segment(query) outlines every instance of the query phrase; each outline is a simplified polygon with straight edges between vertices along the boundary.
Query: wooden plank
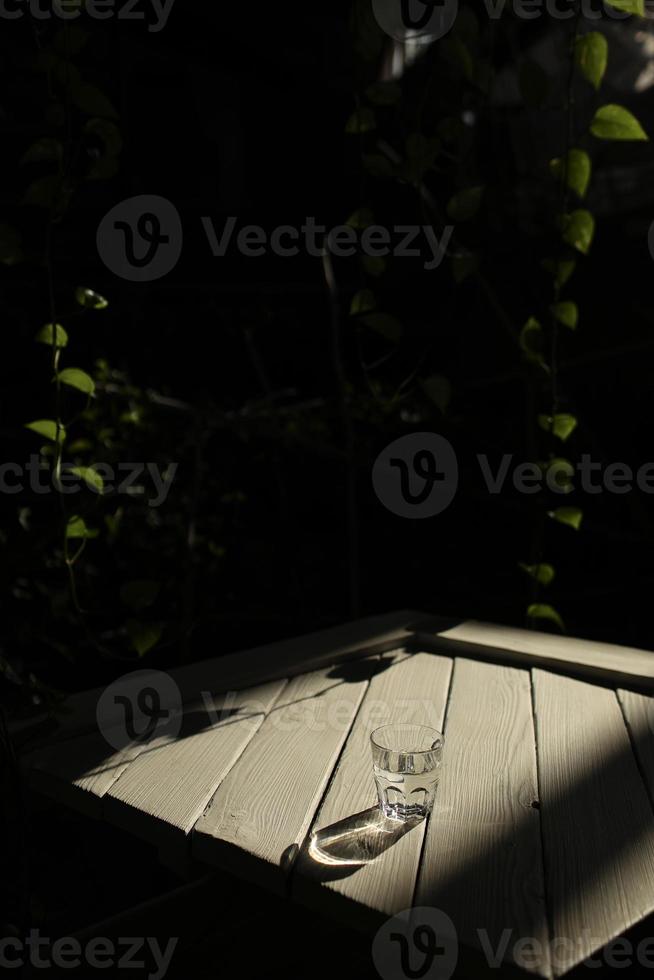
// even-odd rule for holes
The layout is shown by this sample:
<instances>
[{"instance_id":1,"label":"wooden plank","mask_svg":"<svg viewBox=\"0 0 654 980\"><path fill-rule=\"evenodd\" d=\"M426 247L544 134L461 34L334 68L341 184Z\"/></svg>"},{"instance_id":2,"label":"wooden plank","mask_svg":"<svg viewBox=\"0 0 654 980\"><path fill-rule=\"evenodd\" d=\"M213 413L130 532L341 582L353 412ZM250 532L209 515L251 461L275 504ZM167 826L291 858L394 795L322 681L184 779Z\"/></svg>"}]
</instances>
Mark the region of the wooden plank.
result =
<instances>
[{"instance_id":1,"label":"wooden plank","mask_svg":"<svg viewBox=\"0 0 654 980\"><path fill-rule=\"evenodd\" d=\"M415 623L415 642L426 648L448 655L513 664L526 668L541 667L577 675L594 680L608 682L613 686L622 685L641 688L650 691L654 690L654 653L644 650L470 620L444 629L442 619L426 620Z\"/></svg>"},{"instance_id":2,"label":"wooden plank","mask_svg":"<svg viewBox=\"0 0 654 980\"><path fill-rule=\"evenodd\" d=\"M194 858L226 868L275 890L280 890L303 842L375 667L374 659L301 675L290 681L278 704L215 794L207 810L193 829L191 853Z\"/></svg>"},{"instance_id":3,"label":"wooden plank","mask_svg":"<svg viewBox=\"0 0 654 980\"><path fill-rule=\"evenodd\" d=\"M384 819L378 808L372 769L370 732L380 725L404 723L419 724L442 730L452 666L452 660L431 654L419 653L414 655L388 655L380 659L384 669L372 679L330 786L296 866L292 884L292 896L302 902L345 918L350 925L373 930L383 919L411 906L426 822L406 824Z\"/></svg>"},{"instance_id":4,"label":"wooden plank","mask_svg":"<svg viewBox=\"0 0 654 980\"><path fill-rule=\"evenodd\" d=\"M218 695L208 701L201 712L193 708L185 711L178 739L174 741L158 736L148 741L136 741L116 751L100 732L71 739L37 751L23 758L22 765L32 787L94 817L103 815L103 801L131 764L140 759L138 767L121 785L120 796L128 807L126 815L115 805L113 815L117 822L129 822L131 798L129 792L132 786L134 796L143 802L143 812L164 822L169 808L176 806L174 794L157 809L157 801L164 788L172 790L172 783L182 792L187 788L183 778L191 773L179 770L194 753L203 760L210 751L212 766L198 783L198 794L209 777L213 783L204 802L209 798L231 758L235 758L261 723L263 717L283 688L284 682L278 682L234 694ZM155 832L154 820L135 819L139 827L149 836ZM229 727L229 732L218 731L224 726ZM191 728L198 733L189 737Z\"/></svg>"},{"instance_id":5,"label":"wooden plank","mask_svg":"<svg viewBox=\"0 0 654 980\"><path fill-rule=\"evenodd\" d=\"M246 688L265 681L286 678L324 666L394 649L412 637L411 624L425 615L405 610L364 618L309 634L183 666L167 671L180 688L182 702L186 705L196 701L200 691L216 692ZM57 717L40 716L28 724L23 720L11 729L18 746L25 745L28 752L42 745L92 732L96 727L95 713L98 701L104 689L98 688L72 695L65 700Z\"/></svg>"},{"instance_id":6,"label":"wooden plank","mask_svg":"<svg viewBox=\"0 0 654 980\"><path fill-rule=\"evenodd\" d=\"M617 691L636 756L651 800L654 805L654 698L635 693L631 691L621 689Z\"/></svg>"},{"instance_id":7,"label":"wooden plank","mask_svg":"<svg viewBox=\"0 0 654 980\"><path fill-rule=\"evenodd\" d=\"M547 893L553 930L553 941L558 947L554 963L556 975L562 974L654 910L654 825L651 807L634 758L626 726L614 691L535 669L533 675Z\"/></svg>"},{"instance_id":8,"label":"wooden plank","mask_svg":"<svg viewBox=\"0 0 654 980\"><path fill-rule=\"evenodd\" d=\"M22 758L21 765L30 787L92 817L100 818L102 810L102 798L112 784L145 747L147 743L134 743L116 752L100 733L96 732L42 749Z\"/></svg>"},{"instance_id":9,"label":"wooden plank","mask_svg":"<svg viewBox=\"0 0 654 980\"><path fill-rule=\"evenodd\" d=\"M258 687L235 693L227 698L228 715L194 734L186 732L183 724L179 736L173 740L161 740L147 746L108 789L103 800L103 816L111 822L162 846L171 846L184 840L210 800L213 794L258 730L287 683L278 680Z\"/></svg>"},{"instance_id":10,"label":"wooden plank","mask_svg":"<svg viewBox=\"0 0 654 980\"><path fill-rule=\"evenodd\" d=\"M453 921L461 943L480 953L501 948L508 928L512 937L504 953L505 961L546 977L550 974L547 920L544 898L539 812L532 804L538 799L535 747L529 672L457 658L455 664L447 712L442 777L434 810L428 826L415 899L415 906L431 906L446 912ZM515 954L514 943L524 937L534 937L540 944L539 954L526 961Z\"/></svg>"}]
</instances>

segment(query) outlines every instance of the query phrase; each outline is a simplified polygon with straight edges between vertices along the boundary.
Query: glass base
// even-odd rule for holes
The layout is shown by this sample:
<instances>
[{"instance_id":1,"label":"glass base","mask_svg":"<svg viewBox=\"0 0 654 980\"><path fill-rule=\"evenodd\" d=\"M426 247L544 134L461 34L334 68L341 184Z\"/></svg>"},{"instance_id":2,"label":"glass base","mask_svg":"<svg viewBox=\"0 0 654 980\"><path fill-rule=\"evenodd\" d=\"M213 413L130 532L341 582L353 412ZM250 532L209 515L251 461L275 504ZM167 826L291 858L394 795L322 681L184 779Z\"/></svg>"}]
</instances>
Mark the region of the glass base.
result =
<instances>
[{"instance_id":1,"label":"glass base","mask_svg":"<svg viewBox=\"0 0 654 980\"><path fill-rule=\"evenodd\" d=\"M409 805L398 803L382 803L381 808L384 815L389 819L406 821L407 820L417 820L426 817L430 808L423 805Z\"/></svg>"}]
</instances>

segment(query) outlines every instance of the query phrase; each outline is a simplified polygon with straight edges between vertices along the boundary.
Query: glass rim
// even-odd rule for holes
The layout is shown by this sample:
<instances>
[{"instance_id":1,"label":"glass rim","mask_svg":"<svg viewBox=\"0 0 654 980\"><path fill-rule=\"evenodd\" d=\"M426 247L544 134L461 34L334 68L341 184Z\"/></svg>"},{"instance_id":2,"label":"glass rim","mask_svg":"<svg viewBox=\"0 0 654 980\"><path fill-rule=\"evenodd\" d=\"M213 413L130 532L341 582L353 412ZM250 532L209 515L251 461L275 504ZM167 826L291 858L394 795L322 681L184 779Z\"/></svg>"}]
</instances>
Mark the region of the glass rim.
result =
<instances>
[{"instance_id":1,"label":"glass rim","mask_svg":"<svg viewBox=\"0 0 654 980\"><path fill-rule=\"evenodd\" d=\"M384 751L397 753L417 755L425 754L434 751L434 747L423 749L416 749L408 747L396 748L389 748L388 746L380 744L376 737L383 731L393 728L417 729L435 734L434 741L440 740L442 745L444 742L444 736L442 732L429 726L419 724L405 723L380 725L370 733L370 741L373 746Z\"/></svg>"}]
</instances>

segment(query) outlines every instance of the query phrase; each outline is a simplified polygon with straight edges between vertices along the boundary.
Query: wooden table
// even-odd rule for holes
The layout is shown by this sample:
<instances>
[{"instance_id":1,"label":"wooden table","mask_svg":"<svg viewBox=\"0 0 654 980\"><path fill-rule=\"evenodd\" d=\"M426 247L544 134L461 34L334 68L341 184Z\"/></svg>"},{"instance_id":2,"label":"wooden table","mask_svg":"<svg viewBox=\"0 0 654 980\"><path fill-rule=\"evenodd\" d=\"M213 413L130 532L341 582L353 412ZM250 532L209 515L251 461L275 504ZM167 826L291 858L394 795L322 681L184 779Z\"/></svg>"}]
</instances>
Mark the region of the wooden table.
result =
<instances>
[{"instance_id":1,"label":"wooden table","mask_svg":"<svg viewBox=\"0 0 654 980\"><path fill-rule=\"evenodd\" d=\"M462 952L486 963L486 951L502 948L505 962L542 976L562 975L654 910L654 653L473 622L454 625L405 612L361 621L294 640L173 670L185 708L180 735L111 749L94 722L98 691L71 698L62 722L23 757L33 787L157 843L168 861L190 860L228 870L374 933L387 918L413 906L439 908L453 920ZM369 745L370 730L389 722L425 723L446 733L442 774L432 818L409 825L382 820L376 808Z\"/></svg>"}]
</instances>

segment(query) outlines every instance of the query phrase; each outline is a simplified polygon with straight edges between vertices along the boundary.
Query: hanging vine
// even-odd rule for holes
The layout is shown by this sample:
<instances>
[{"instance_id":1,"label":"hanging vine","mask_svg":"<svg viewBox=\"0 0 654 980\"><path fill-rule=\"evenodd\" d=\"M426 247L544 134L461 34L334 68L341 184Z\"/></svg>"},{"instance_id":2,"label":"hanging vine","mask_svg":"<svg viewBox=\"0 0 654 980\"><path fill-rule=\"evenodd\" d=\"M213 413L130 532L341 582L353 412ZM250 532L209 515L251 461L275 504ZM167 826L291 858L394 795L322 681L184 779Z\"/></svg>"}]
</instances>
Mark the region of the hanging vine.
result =
<instances>
[{"instance_id":1,"label":"hanging vine","mask_svg":"<svg viewBox=\"0 0 654 980\"><path fill-rule=\"evenodd\" d=\"M578 256L587 257L595 236L595 218L587 208L580 206L587 194L592 177L592 158L586 146L593 139L619 141L642 141L648 138L641 125L629 110L617 104L604 104L597 107L580 140L577 134L575 107L575 81L578 74L599 93L608 63L608 43L604 35L596 31L580 33L582 8L577 0L571 28L565 98L565 139L562 155L550 162L551 175L559 186L559 205L555 221L561 245L557 255L543 263L552 276L552 296L546 328L534 314L527 321L521 331L520 344L528 359L537 365L545 382L543 386L543 409L534 420L547 437L547 460L541 464L549 490L554 494L572 493L575 468L569 459L560 455L560 447L568 441L579 425L577 417L565 409L565 395L561 389L559 374L561 329L575 331L579 321L579 307L566 288L576 269ZM531 601L527 608L527 620L532 624L537 621L548 621L563 631L565 627L561 612L540 597L555 578L556 569L546 556L549 522L553 521L579 532L583 519L583 509L577 505L561 505L557 503L538 513L531 562L519 565L532 579ZM607 0L612 6L629 13L644 16L642 0Z\"/></svg>"}]
</instances>

